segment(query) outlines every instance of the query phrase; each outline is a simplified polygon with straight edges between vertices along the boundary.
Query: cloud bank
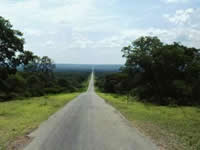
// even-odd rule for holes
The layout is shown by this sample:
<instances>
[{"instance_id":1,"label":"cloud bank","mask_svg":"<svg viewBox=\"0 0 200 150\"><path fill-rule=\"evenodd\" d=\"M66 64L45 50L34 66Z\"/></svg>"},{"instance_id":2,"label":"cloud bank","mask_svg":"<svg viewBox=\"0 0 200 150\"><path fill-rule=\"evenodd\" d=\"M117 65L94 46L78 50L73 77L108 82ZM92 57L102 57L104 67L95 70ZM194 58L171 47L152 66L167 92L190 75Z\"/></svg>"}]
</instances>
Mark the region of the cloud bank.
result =
<instances>
[{"instance_id":1,"label":"cloud bank","mask_svg":"<svg viewBox=\"0 0 200 150\"><path fill-rule=\"evenodd\" d=\"M31 50L40 55L47 55L53 58L58 63L80 63L99 64L124 63L124 59L121 58L121 48L137 38L146 35L158 36L165 42L179 41L189 46L200 47L200 40L199 42L200 30L199 26L200 24L200 9L195 7L198 5L186 0L161 0L160 2L156 2L153 0L148 1L142 0L139 2L135 0L124 2L117 0L108 1L106 0L99 1L95 0L45 0L1 0L0 5L0 14L7 19L9 19L16 29L18 29L23 32L26 40L25 48ZM177 5L182 2L181 6ZM190 7L186 6L190 3ZM172 4L174 8L170 8Z\"/></svg>"}]
</instances>

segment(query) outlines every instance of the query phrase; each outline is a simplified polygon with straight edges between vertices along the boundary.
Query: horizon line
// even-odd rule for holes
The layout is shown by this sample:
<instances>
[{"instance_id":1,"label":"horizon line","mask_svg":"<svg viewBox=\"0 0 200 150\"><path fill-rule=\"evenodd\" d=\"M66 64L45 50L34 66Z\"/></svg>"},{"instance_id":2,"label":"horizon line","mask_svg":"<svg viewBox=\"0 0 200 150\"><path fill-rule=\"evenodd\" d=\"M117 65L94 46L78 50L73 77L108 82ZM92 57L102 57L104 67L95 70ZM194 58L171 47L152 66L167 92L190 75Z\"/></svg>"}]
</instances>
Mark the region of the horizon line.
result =
<instances>
[{"instance_id":1,"label":"horizon line","mask_svg":"<svg viewBox=\"0 0 200 150\"><path fill-rule=\"evenodd\" d=\"M87 64L73 63L55 63L57 66L57 64L60 65L58 64L63 65L125 65L123 64Z\"/></svg>"}]
</instances>

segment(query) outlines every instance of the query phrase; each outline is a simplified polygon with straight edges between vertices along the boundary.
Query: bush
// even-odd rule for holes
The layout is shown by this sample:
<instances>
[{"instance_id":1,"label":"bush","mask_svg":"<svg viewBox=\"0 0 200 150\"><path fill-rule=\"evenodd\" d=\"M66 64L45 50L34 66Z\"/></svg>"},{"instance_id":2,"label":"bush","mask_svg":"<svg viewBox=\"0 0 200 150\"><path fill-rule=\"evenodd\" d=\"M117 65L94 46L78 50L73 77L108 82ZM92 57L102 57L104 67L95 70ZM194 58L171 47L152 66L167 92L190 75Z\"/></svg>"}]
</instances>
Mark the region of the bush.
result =
<instances>
[{"instance_id":1,"label":"bush","mask_svg":"<svg viewBox=\"0 0 200 150\"><path fill-rule=\"evenodd\" d=\"M0 101L4 101L11 100L15 98L26 97L38 96L42 96L45 94L55 94L63 92L74 92L82 88L83 87L82 82L88 79L88 77L89 73L85 74L86 73L62 73L63 76L61 78L56 72L54 78L51 77L51 79L47 77L45 79L45 75L44 73L40 73L34 72L36 73L24 72L16 72L18 73L14 75L10 75L7 80L0 80L0 85L1 83L0 90Z\"/></svg>"},{"instance_id":2,"label":"bush","mask_svg":"<svg viewBox=\"0 0 200 150\"><path fill-rule=\"evenodd\" d=\"M50 94L50 93L55 94L59 93L63 90L59 87L53 87L49 88L46 88L44 89L45 93Z\"/></svg>"},{"instance_id":3,"label":"bush","mask_svg":"<svg viewBox=\"0 0 200 150\"><path fill-rule=\"evenodd\" d=\"M25 91L26 85L26 80L19 74L15 74L17 75L10 75L7 80L8 81L6 81L9 86L8 88L10 92L13 91L11 92L16 92L20 93Z\"/></svg>"}]
</instances>

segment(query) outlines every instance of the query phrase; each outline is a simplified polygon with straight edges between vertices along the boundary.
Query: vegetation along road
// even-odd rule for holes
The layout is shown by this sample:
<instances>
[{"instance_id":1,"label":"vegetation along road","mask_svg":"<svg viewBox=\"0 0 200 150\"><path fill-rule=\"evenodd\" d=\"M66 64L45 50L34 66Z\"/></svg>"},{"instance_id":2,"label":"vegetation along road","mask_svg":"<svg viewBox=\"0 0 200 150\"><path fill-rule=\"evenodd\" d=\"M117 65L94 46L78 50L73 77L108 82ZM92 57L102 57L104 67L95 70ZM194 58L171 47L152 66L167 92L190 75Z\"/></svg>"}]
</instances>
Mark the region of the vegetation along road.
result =
<instances>
[{"instance_id":1,"label":"vegetation along road","mask_svg":"<svg viewBox=\"0 0 200 150\"><path fill-rule=\"evenodd\" d=\"M82 94L67 105L60 111L54 115L47 121L42 124L39 129L32 133L30 136L33 137L33 141L24 149L27 150L65 150L63 149L72 150L147 150L154 150L158 149L148 138L141 135L137 129L131 127L128 121L123 118L114 108L104 102L104 100L97 96L94 91L93 80L93 75L92 73L91 78L87 92Z\"/></svg>"}]
</instances>

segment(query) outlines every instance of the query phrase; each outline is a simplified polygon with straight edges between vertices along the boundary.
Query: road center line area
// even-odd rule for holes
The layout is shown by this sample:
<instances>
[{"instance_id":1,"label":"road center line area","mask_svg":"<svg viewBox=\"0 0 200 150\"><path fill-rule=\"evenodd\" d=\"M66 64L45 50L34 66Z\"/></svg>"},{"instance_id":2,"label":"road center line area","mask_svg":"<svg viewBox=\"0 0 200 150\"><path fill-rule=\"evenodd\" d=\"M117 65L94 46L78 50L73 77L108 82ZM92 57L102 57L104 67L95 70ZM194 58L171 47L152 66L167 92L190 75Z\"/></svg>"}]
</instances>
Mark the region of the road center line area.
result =
<instances>
[{"instance_id":1,"label":"road center line area","mask_svg":"<svg viewBox=\"0 0 200 150\"><path fill-rule=\"evenodd\" d=\"M94 76L92 72L91 78L87 92L83 93L65 106L65 107L53 115L46 121L40 125L40 127L29 135L33 139L31 143L25 147L25 150L157 150L159 149L151 140L140 133L136 128L132 127L128 121L115 109L107 103L95 93L94 88Z\"/></svg>"}]
</instances>

